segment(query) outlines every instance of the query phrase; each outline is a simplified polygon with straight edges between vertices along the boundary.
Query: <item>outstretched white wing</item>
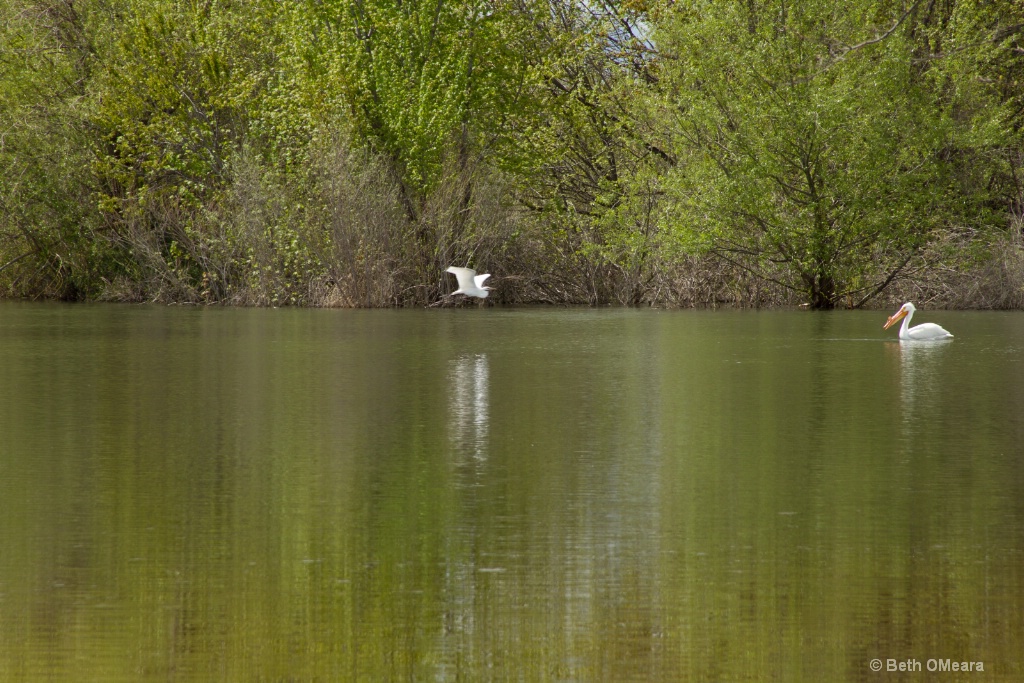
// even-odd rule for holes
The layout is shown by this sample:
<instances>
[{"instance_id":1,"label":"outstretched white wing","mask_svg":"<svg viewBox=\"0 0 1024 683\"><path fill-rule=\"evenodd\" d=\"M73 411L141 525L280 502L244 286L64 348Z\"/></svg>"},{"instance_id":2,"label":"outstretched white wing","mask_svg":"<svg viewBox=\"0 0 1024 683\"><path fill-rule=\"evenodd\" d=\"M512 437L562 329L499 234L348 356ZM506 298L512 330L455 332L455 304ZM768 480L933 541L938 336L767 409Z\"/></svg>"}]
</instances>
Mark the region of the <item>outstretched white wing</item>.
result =
<instances>
[{"instance_id":1,"label":"outstretched white wing","mask_svg":"<svg viewBox=\"0 0 1024 683\"><path fill-rule=\"evenodd\" d=\"M477 275L473 278L475 284L478 289L483 289L483 284L486 279L490 277L490 274L483 274Z\"/></svg>"},{"instance_id":2,"label":"outstretched white wing","mask_svg":"<svg viewBox=\"0 0 1024 683\"><path fill-rule=\"evenodd\" d=\"M471 290L475 289L474 279L476 275L476 271L472 269L452 266L448 268L446 272L450 273L456 276L459 286L459 290Z\"/></svg>"}]
</instances>

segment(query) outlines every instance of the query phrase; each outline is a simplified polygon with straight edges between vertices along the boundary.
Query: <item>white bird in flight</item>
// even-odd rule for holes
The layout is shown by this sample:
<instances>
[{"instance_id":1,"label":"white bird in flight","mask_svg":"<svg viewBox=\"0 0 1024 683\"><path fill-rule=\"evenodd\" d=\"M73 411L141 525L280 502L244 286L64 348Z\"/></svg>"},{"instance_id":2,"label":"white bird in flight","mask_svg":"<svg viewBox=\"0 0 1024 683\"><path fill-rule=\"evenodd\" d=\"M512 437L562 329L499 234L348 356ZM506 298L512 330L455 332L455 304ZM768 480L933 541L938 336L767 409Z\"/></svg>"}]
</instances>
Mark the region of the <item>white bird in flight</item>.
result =
<instances>
[{"instance_id":1,"label":"white bird in flight","mask_svg":"<svg viewBox=\"0 0 1024 683\"><path fill-rule=\"evenodd\" d=\"M483 286L483 282L490 277L490 274L477 275L476 271L472 269L452 266L448 268L446 272L456 275L459 287L452 295L459 294L483 299L487 298L492 288Z\"/></svg>"},{"instance_id":2,"label":"white bird in flight","mask_svg":"<svg viewBox=\"0 0 1024 683\"><path fill-rule=\"evenodd\" d=\"M887 329L902 318L904 319L898 335L900 340L932 341L953 338L952 334L937 324L931 323L924 323L910 328L909 324L916 309L912 303L907 302L895 313L889 317L883 328Z\"/></svg>"}]
</instances>

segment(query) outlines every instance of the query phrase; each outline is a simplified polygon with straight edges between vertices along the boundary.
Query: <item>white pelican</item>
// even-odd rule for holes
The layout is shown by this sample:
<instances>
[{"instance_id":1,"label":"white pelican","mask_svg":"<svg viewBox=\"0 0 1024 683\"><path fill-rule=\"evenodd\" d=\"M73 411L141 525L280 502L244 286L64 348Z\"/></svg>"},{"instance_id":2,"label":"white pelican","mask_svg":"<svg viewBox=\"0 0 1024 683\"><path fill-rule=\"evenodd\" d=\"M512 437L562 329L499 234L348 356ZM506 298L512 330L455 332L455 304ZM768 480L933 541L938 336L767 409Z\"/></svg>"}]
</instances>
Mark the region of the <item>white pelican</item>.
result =
<instances>
[{"instance_id":1,"label":"white pelican","mask_svg":"<svg viewBox=\"0 0 1024 683\"><path fill-rule=\"evenodd\" d=\"M909 324L916 309L912 303L907 302L895 313L889 317L883 328L887 329L902 318L904 319L898 335L900 340L932 341L953 338L952 334L937 324L931 323L924 323L910 328Z\"/></svg>"},{"instance_id":2,"label":"white pelican","mask_svg":"<svg viewBox=\"0 0 1024 683\"><path fill-rule=\"evenodd\" d=\"M489 296L489 292L493 288L483 286L483 282L490 277L490 274L477 275L475 270L466 268L452 266L448 268L446 272L456 275L459 287L452 295L458 294L462 294L483 299Z\"/></svg>"}]
</instances>

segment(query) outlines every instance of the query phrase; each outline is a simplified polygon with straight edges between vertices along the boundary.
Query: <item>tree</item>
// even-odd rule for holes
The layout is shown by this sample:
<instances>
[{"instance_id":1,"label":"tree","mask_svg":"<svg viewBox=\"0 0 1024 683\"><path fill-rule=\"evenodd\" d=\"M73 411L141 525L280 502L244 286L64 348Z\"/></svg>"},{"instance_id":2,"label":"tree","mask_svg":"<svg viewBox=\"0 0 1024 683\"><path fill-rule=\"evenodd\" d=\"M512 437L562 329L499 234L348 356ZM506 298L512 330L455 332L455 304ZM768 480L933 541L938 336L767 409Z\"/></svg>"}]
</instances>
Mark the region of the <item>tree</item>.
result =
<instances>
[{"instance_id":1,"label":"tree","mask_svg":"<svg viewBox=\"0 0 1024 683\"><path fill-rule=\"evenodd\" d=\"M537 95L543 103L538 118L515 133L513 150L503 149L503 159L529 160L519 174L518 198L545 225L544 235L559 258L549 284L564 296L571 291L573 299L596 303L614 301L638 305L650 292L658 268L661 173L676 161L663 147L660 124L648 118L644 94L658 80L652 70L654 51L647 34L648 14L644 3L613 0L589 3L572 0L552 0L546 13L531 17L535 45L546 58L538 67L546 75Z\"/></svg>"},{"instance_id":2,"label":"tree","mask_svg":"<svg viewBox=\"0 0 1024 683\"><path fill-rule=\"evenodd\" d=\"M518 108L526 105L531 65L520 50L524 28L517 15L480 0L358 0L354 2L308 2L302 7L300 19L305 27L295 34L307 41L304 53L310 87L328 90L338 114L348 120L357 136L390 158L397 178L402 182L409 218L416 219L421 200L441 183L444 166L454 158L458 167L488 148L504 131Z\"/></svg>"},{"instance_id":3,"label":"tree","mask_svg":"<svg viewBox=\"0 0 1024 683\"><path fill-rule=\"evenodd\" d=\"M65 0L13 0L0 6L0 123L0 272L10 294L72 298L88 295L94 286L99 263L108 257L91 200L89 137L91 133L83 103L94 60L94 47L88 28L92 4L85 6Z\"/></svg>"},{"instance_id":4,"label":"tree","mask_svg":"<svg viewBox=\"0 0 1024 683\"><path fill-rule=\"evenodd\" d=\"M664 63L663 103L679 141L681 162L671 180L679 210L676 228L684 241L803 294L814 309L863 304L893 280L937 230L976 215L976 200L958 192L950 150L957 146L958 122L942 101L927 60L920 60L909 20L918 4L903 8L884 2L836 3L824 0L802 3L774 0L764 3L693 1L666 8L656 36Z\"/></svg>"}]
</instances>

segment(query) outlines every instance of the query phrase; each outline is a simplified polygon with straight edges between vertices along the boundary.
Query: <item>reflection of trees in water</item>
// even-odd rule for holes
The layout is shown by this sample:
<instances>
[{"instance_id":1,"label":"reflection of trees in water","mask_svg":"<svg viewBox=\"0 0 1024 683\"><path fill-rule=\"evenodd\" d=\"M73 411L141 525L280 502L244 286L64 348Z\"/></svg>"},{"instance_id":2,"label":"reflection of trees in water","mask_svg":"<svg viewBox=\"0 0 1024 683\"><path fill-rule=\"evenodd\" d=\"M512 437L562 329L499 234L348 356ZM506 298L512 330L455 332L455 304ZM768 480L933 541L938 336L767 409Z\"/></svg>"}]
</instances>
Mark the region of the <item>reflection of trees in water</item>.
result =
<instances>
[{"instance_id":1,"label":"reflection of trees in water","mask_svg":"<svg viewBox=\"0 0 1024 683\"><path fill-rule=\"evenodd\" d=\"M449 386L449 399L450 403L449 418L450 432L453 445L457 451L472 454L475 458L482 459L486 457L486 445L489 420L489 366L486 354L462 355L452 363Z\"/></svg>"}]
</instances>

